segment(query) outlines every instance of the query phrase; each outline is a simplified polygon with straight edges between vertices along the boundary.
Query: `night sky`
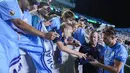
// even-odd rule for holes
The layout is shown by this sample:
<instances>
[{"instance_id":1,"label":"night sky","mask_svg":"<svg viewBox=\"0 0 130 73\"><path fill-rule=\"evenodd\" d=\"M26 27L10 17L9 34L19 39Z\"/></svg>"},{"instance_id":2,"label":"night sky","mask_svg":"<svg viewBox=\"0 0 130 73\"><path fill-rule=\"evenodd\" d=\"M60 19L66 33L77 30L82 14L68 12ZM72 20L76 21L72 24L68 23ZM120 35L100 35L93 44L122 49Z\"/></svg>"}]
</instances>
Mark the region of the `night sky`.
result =
<instances>
[{"instance_id":1,"label":"night sky","mask_svg":"<svg viewBox=\"0 0 130 73\"><path fill-rule=\"evenodd\" d=\"M98 18L103 19L103 20L115 25L116 25L116 27L128 28L129 27L130 29L130 17L129 19L130 15L130 3L128 1L124 0L76 0L76 8L72 10L75 11L76 11L76 12L84 14L89 16Z\"/></svg>"}]
</instances>

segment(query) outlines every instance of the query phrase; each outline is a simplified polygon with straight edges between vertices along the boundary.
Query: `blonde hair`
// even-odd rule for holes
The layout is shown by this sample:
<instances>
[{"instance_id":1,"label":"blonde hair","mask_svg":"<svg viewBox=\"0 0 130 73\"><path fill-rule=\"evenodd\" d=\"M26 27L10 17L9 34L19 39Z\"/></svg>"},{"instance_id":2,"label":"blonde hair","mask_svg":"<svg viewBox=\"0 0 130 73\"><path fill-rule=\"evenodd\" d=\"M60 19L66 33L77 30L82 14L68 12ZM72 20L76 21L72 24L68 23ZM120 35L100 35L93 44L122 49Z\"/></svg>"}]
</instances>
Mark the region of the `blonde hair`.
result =
<instances>
[{"instance_id":1,"label":"blonde hair","mask_svg":"<svg viewBox=\"0 0 130 73\"><path fill-rule=\"evenodd\" d=\"M71 10L67 9L65 10L64 10L61 16L61 17L66 19L69 18L74 18L74 14Z\"/></svg>"}]
</instances>

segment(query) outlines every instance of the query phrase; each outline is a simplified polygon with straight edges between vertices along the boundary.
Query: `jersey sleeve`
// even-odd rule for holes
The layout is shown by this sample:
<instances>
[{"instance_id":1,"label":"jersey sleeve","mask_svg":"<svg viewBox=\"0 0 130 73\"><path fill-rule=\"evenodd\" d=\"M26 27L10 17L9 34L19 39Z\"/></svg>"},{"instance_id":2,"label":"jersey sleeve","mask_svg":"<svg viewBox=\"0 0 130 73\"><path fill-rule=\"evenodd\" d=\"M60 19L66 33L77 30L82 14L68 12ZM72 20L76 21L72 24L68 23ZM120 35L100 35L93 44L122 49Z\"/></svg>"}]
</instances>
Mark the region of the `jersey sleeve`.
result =
<instances>
[{"instance_id":1,"label":"jersey sleeve","mask_svg":"<svg viewBox=\"0 0 130 73\"><path fill-rule=\"evenodd\" d=\"M22 18L22 13L20 8L18 4L18 1L16 0L1 0L0 3L0 18L4 20L4 21L16 18Z\"/></svg>"}]
</instances>

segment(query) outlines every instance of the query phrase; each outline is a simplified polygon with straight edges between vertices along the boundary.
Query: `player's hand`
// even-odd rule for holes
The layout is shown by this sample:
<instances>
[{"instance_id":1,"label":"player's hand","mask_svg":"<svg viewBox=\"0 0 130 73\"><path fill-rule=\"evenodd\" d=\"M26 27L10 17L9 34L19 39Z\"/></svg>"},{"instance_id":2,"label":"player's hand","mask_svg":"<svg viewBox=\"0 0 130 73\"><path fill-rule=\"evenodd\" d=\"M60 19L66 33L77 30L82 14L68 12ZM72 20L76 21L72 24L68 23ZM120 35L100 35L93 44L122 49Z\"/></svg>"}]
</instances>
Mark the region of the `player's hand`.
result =
<instances>
[{"instance_id":1,"label":"player's hand","mask_svg":"<svg viewBox=\"0 0 130 73\"><path fill-rule=\"evenodd\" d=\"M49 40L53 40L57 37L57 33L53 32L49 32L45 34L45 38Z\"/></svg>"},{"instance_id":2,"label":"player's hand","mask_svg":"<svg viewBox=\"0 0 130 73\"><path fill-rule=\"evenodd\" d=\"M94 60L89 62L89 63L95 66L98 66L100 64L96 59L92 59Z\"/></svg>"}]
</instances>

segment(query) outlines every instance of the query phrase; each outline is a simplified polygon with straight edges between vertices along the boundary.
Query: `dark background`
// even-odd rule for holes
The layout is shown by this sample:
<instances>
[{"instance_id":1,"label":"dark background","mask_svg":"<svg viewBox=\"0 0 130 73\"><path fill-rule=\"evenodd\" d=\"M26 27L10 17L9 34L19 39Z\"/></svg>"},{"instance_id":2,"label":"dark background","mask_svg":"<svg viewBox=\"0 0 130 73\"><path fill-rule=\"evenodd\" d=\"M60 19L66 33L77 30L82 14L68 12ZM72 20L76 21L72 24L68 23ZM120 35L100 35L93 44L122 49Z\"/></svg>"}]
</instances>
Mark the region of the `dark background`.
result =
<instances>
[{"instance_id":1,"label":"dark background","mask_svg":"<svg viewBox=\"0 0 130 73\"><path fill-rule=\"evenodd\" d=\"M72 10L77 12L80 13L85 14L85 15L97 18L103 19L103 20L115 25L117 26L115 27L130 28L130 19L129 21L130 17L129 19L130 13L130 2L129 2L126 0L78 0L74 1L76 2L76 8Z\"/></svg>"}]
</instances>

